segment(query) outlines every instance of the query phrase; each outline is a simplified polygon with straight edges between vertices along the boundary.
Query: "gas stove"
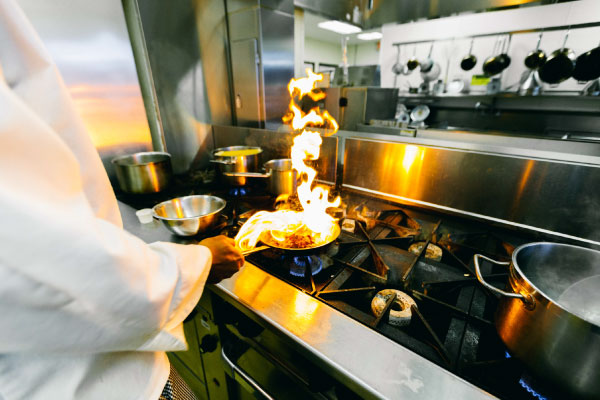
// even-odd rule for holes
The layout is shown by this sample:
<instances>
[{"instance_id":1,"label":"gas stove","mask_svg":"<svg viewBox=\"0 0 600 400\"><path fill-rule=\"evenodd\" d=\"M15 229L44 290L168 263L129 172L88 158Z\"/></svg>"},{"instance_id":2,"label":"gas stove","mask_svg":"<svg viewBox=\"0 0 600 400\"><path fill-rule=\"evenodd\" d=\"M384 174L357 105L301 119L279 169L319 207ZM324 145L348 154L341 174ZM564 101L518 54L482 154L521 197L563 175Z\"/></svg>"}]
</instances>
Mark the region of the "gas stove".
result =
<instances>
[{"instance_id":1,"label":"gas stove","mask_svg":"<svg viewBox=\"0 0 600 400\"><path fill-rule=\"evenodd\" d=\"M308 256L291 256L276 249L268 249L246 256L251 263L427 359L500 398L513 399L552 399L556 391L531 376L521 362L510 355L498 336L492 322L498 299L478 283L474 273L473 254L480 253L499 260L509 260L513 249L523 243L549 239L532 232L514 231L471 220L442 214L433 211L394 205L383 201L354 194L343 194L344 214L342 232L336 242L322 251ZM252 213L248 208L249 201L241 200L232 208L233 217L224 233L233 236L244 218ZM508 271L501 266L486 264L482 271L486 279L501 285L507 281Z\"/></svg>"},{"instance_id":2,"label":"gas stove","mask_svg":"<svg viewBox=\"0 0 600 400\"><path fill-rule=\"evenodd\" d=\"M473 255L479 253L498 260L509 260L513 249L524 243L554 240L536 232L511 230L458 216L453 216L421 208L402 206L355 193L342 193L343 204L342 233L333 244L318 252L308 255L289 255L277 249L268 249L246 256L248 261L262 270L345 314L360 323L494 395L504 399L547 399L560 398L548 384L530 375L525 366L510 354L497 335L493 320L498 299L478 283L474 272ZM256 211L271 209L275 200L259 187L248 187L234 191L218 185L212 187L187 185L155 198L118 195L119 199L138 208L149 207L165 199L189 194L211 194L224 198L227 202L223 220L214 230L194 239L199 240L219 233L234 237L243 222ZM482 271L486 279L500 287L506 283L508 275L505 267L483 262Z\"/></svg>"}]
</instances>

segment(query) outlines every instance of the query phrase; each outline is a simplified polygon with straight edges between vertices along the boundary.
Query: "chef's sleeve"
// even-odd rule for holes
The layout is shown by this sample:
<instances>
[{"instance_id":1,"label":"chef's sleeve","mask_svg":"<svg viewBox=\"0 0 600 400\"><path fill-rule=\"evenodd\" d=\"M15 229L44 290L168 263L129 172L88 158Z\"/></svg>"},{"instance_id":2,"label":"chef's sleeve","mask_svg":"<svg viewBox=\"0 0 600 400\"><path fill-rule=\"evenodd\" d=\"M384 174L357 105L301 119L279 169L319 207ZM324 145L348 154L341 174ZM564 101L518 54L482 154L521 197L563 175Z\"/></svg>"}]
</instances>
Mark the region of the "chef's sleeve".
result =
<instances>
[{"instance_id":1,"label":"chef's sleeve","mask_svg":"<svg viewBox=\"0 0 600 400\"><path fill-rule=\"evenodd\" d=\"M211 264L211 253L205 246L164 243L147 244L112 223L97 217L84 192L77 159L61 138L0 79L0 353L29 351L36 352L100 352L134 350L179 350L185 348L181 324L200 298Z\"/></svg>"},{"instance_id":2,"label":"chef's sleeve","mask_svg":"<svg viewBox=\"0 0 600 400\"><path fill-rule=\"evenodd\" d=\"M25 16L12 1L0 0L0 148L0 353L21 352L40 352L82 353L138 350L157 351L183 350L186 346L181 323L200 298L211 264L211 252L203 246L157 243L149 245L122 230L118 207L102 165L54 65Z\"/></svg>"}]
</instances>

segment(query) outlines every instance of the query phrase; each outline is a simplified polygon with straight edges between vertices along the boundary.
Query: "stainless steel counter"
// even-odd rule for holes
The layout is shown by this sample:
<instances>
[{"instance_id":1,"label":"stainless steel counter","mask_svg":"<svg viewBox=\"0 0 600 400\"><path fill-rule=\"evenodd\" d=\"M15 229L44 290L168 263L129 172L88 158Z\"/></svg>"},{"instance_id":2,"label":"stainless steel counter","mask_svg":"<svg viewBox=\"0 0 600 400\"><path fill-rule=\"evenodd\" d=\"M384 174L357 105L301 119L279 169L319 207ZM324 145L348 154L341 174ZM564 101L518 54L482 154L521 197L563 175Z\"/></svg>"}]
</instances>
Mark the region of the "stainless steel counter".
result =
<instances>
[{"instance_id":1,"label":"stainless steel counter","mask_svg":"<svg viewBox=\"0 0 600 400\"><path fill-rule=\"evenodd\" d=\"M211 287L217 293L239 303L267 322L323 362L323 368L347 381L354 382L353 386L374 397L396 399L421 399L444 398L476 399L494 397L489 394L410 351L284 282L268 274L249 262L231 278ZM174 236L157 222L143 225L138 222L134 208L119 202L125 229L147 242L162 241L182 243L194 242Z\"/></svg>"}]
</instances>

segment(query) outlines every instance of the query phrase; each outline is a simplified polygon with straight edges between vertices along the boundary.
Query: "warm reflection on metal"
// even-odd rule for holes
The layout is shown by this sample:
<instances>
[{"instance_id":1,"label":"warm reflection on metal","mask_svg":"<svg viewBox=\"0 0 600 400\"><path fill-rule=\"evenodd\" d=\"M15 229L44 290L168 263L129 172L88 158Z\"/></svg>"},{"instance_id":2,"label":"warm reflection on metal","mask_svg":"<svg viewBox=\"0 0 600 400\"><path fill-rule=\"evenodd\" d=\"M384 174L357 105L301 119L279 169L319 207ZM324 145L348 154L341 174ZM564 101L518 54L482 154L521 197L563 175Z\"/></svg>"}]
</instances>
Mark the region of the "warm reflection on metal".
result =
<instances>
[{"instance_id":1,"label":"warm reflection on metal","mask_svg":"<svg viewBox=\"0 0 600 400\"><path fill-rule=\"evenodd\" d=\"M114 155L115 149L141 151L151 149L151 140L134 61L121 3L113 1L83 2L75 2L68 0L58 0L50 2L42 2L34 0L19 0L18 2L38 33L61 74L73 99L74 104L102 157L106 161ZM107 169L112 175L112 168Z\"/></svg>"},{"instance_id":2,"label":"warm reflection on metal","mask_svg":"<svg viewBox=\"0 0 600 400\"><path fill-rule=\"evenodd\" d=\"M306 355L319 360L321 366L335 377L347 384L364 398L417 399L447 398L450 392L453 397L466 400L492 398L489 394L364 326L284 282L246 262L244 267L232 277L210 288L229 301L238 302L280 331L305 350ZM125 229L149 243L157 241L168 241L180 243L191 243L184 238L173 236L158 224L140 225L135 214L135 210L123 203L119 203ZM386 366L375 370L372 366Z\"/></svg>"},{"instance_id":3,"label":"warm reflection on metal","mask_svg":"<svg viewBox=\"0 0 600 400\"><path fill-rule=\"evenodd\" d=\"M516 225L594 241L600 241L600 229L596 226L600 217L600 192L595 188L600 187L600 167L582 164L547 161L406 144L347 138L345 142L344 167L344 186L391 198ZM361 164L370 168L359 168L354 160L361 160Z\"/></svg>"}]
</instances>

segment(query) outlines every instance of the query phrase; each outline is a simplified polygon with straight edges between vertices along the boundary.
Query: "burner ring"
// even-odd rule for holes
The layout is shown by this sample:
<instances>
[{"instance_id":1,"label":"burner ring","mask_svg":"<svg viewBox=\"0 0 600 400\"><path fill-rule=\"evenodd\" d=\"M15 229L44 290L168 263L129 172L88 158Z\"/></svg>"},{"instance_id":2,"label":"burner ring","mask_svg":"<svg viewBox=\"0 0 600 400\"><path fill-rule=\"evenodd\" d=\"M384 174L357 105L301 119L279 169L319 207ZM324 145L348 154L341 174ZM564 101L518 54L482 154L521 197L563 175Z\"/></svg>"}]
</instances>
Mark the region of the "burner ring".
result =
<instances>
[{"instance_id":1,"label":"burner ring","mask_svg":"<svg viewBox=\"0 0 600 400\"><path fill-rule=\"evenodd\" d=\"M373 313L378 316L382 313L387 301L391 296L395 296L395 300L390 309L389 314L389 324L400 327L408 325L411 321L412 313L411 306L417 306L415 301L405 293L401 291L393 289L385 289L378 292L371 302L371 308ZM400 308L400 310L394 309L396 308Z\"/></svg>"}]
</instances>

